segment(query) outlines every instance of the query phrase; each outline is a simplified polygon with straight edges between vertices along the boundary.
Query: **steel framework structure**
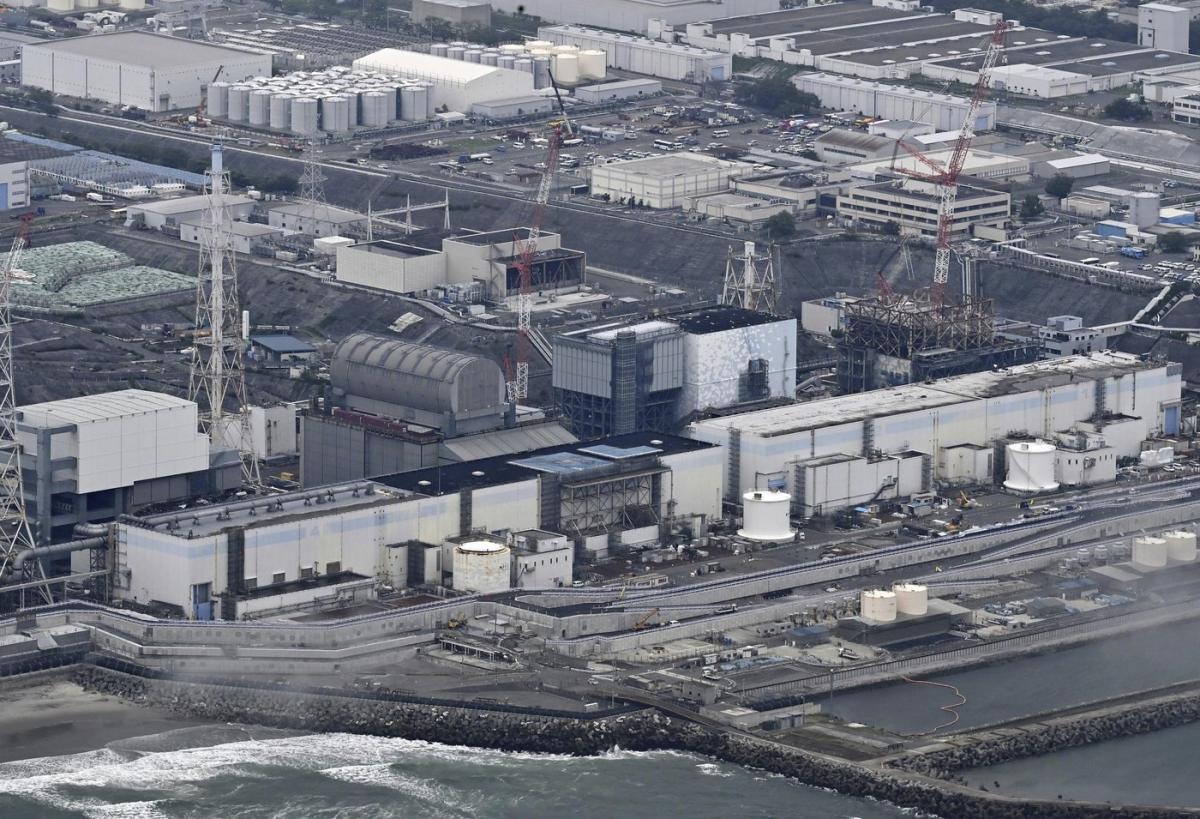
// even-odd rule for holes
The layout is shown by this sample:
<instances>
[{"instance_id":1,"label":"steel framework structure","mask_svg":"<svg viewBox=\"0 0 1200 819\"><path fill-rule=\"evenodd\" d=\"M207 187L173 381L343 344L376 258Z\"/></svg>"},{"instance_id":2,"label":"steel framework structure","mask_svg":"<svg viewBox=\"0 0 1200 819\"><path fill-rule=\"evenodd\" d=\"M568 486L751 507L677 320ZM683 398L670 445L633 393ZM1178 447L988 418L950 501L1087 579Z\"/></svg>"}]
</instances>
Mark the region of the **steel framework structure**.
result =
<instances>
[{"instance_id":1,"label":"steel framework structure","mask_svg":"<svg viewBox=\"0 0 1200 819\"><path fill-rule=\"evenodd\" d=\"M867 347L885 355L908 358L915 352L938 348L963 350L979 348L994 343L994 322L991 300L966 298L962 303L943 303L894 296L859 301L845 306L845 333L842 340L846 345Z\"/></svg>"},{"instance_id":2,"label":"steel framework structure","mask_svg":"<svg viewBox=\"0 0 1200 819\"><path fill-rule=\"evenodd\" d=\"M741 255L736 255L733 248L729 248L721 303L760 312L776 314L778 292L772 252L757 254L754 241L746 241Z\"/></svg>"}]
</instances>

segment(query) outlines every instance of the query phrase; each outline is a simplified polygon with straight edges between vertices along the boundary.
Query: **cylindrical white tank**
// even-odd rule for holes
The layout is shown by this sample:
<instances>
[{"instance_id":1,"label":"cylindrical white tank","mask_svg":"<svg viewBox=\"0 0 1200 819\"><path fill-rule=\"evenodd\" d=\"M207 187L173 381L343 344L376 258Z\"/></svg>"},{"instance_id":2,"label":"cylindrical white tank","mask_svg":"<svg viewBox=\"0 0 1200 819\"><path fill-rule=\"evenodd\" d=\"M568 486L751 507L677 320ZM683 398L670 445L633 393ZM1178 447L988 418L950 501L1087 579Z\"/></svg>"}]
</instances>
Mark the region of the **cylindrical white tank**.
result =
<instances>
[{"instance_id":1,"label":"cylindrical white tank","mask_svg":"<svg viewBox=\"0 0 1200 819\"><path fill-rule=\"evenodd\" d=\"M534 85L535 89L550 87L551 65L549 57L535 57L533 62L534 66Z\"/></svg>"},{"instance_id":2,"label":"cylindrical white tank","mask_svg":"<svg viewBox=\"0 0 1200 819\"><path fill-rule=\"evenodd\" d=\"M895 622L897 615L897 595L891 591L877 589L863 591L860 598L860 611L862 617L878 622Z\"/></svg>"},{"instance_id":3,"label":"cylindrical white tank","mask_svg":"<svg viewBox=\"0 0 1200 819\"><path fill-rule=\"evenodd\" d=\"M499 51L504 54L513 55L518 55L522 54L526 51L526 47L522 44L504 44L499 46Z\"/></svg>"},{"instance_id":4,"label":"cylindrical white tank","mask_svg":"<svg viewBox=\"0 0 1200 819\"><path fill-rule=\"evenodd\" d=\"M245 85L231 86L228 90L228 105L226 115L229 120L235 122L245 122L248 116L250 88Z\"/></svg>"},{"instance_id":5,"label":"cylindrical white tank","mask_svg":"<svg viewBox=\"0 0 1200 819\"><path fill-rule=\"evenodd\" d=\"M555 44L553 42L544 40L530 40L525 43L524 46L527 51L538 50L552 50Z\"/></svg>"},{"instance_id":6,"label":"cylindrical white tank","mask_svg":"<svg viewBox=\"0 0 1200 819\"><path fill-rule=\"evenodd\" d=\"M527 52L532 58L543 57L551 58L554 54L554 51L550 48L532 48Z\"/></svg>"},{"instance_id":7,"label":"cylindrical white tank","mask_svg":"<svg viewBox=\"0 0 1200 819\"><path fill-rule=\"evenodd\" d=\"M318 100L306 97L301 97L292 100L291 121L291 129L293 133L304 135L312 135L318 131Z\"/></svg>"},{"instance_id":8,"label":"cylindrical white tank","mask_svg":"<svg viewBox=\"0 0 1200 819\"><path fill-rule=\"evenodd\" d=\"M739 536L757 541L770 542L782 542L794 540L794 531L790 527L790 497L789 493L767 490L752 490L743 494L743 527L738 532Z\"/></svg>"},{"instance_id":9,"label":"cylindrical white tank","mask_svg":"<svg viewBox=\"0 0 1200 819\"><path fill-rule=\"evenodd\" d=\"M249 93L249 108L248 121L250 125L257 127L268 127L270 118L270 105L272 94L269 90L260 89Z\"/></svg>"},{"instance_id":10,"label":"cylindrical white tank","mask_svg":"<svg viewBox=\"0 0 1200 819\"><path fill-rule=\"evenodd\" d=\"M228 111L229 83L217 81L208 86L207 93L206 108L208 115L212 117L225 118Z\"/></svg>"},{"instance_id":11,"label":"cylindrical white tank","mask_svg":"<svg viewBox=\"0 0 1200 819\"><path fill-rule=\"evenodd\" d=\"M432 96L431 91L432 85L425 83L416 84L413 96L413 115L416 121L423 121L429 118L433 112Z\"/></svg>"},{"instance_id":12,"label":"cylindrical white tank","mask_svg":"<svg viewBox=\"0 0 1200 819\"><path fill-rule=\"evenodd\" d=\"M451 41L449 44L450 47L458 47L465 48L469 46L469 43L465 41Z\"/></svg>"},{"instance_id":13,"label":"cylindrical white tank","mask_svg":"<svg viewBox=\"0 0 1200 819\"><path fill-rule=\"evenodd\" d=\"M466 542L455 548L453 558L453 586L455 590L486 594L506 591L511 587L510 576L511 557L509 548L503 544L487 541Z\"/></svg>"},{"instance_id":14,"label":"cylindrical white tank","mask_svg":"<svg viewBox=\"0 0 1200 819\"><path fill-rule=\"evenodd\" d=\"M598 49L581 50L578 55L579 65L579 72L581 77L589 79L605 79L607 69L607 53Z\"/></svg>"},{"instance_id":15,"label":"cylindrical white tank","mask_svg":"<svg viewBox=\"0 0 1200 819\"><path fill-rule=\"evenodd\" d=\"M555 56L554 60L554 76L556 81L560 83L573 84L579 82L579 75L578 58L576 54L572 53L563 53Z\"/></svg>"},{"instance_id":16,"label":"cylindrical white tank","mask_svg":"<svg viewBox=\"0 0 1200 819\"><path fill-rule=\"evenodd\" d=\"M446 55L449 59L460 60L464 60L465 50L462 46L450 46L447 51Z\"/></svg>"},{"instance_id":17,"label":"cylindrical white tank","mask_svg":"<svg viewBox=\"0 0 1200 819\"><path fill-rule=\"evenodd\" d=\"M509 70L515 70L516 59L513 55L502 54L497 59L497 67Z\"/></svg>"},{"instance_id":18,"label":"cylindrical white tank","mask_svg":"<svg viewBox=\"0 0 1200 819\"><path fill-rule=\"evenodd\" d=\"M380 91L368 91L360 97L361 110L361 125L365 127L382 127L388 124L386 99L388 94Z\"/></svg>"},{"instance_id":19,"label":"cylindrical white tank","mask_svg":"<svg viewBox=\"0 0 1200 819\"><path fill-rule=\"evenodd\" d=\"M1024 493L1033 493L1048 492L1057 489L1059 485L1054 479L1056 448L1044 441L1022 442L1007 445L1007 476L1003 486L1011 490Z\"/></svg>"},{"instance_id":20,"label":"cylindrical white tank","mask_svg":"<svg viewBox=\"0 0 1200 819\"><path fill-rule=\"evenodd\" d=\"M119 8L126 11L143 10L145 7L145 0L120 0L119 4Z\"/></svg>"},{"instance_id":21,"label":"cylindrical white tank","mask_svg":"<svg viewBox=\"0 0 1200 819\"><path fill-rule=\"evenodd\" d=\"M1195 532L1184 530L1165 532L1162 537L1167 543L1168 556L1172 561L1193 562L1197 559L1197 538Z\"/></svg>"},{"instance_id":22,"label":"cylindrical white tank","mask_svg":"<svg viewBox=\"0 0 1200 819\"><path fill-rule=\"evenodd\" d=\"M402 89L394 84L387 84L381 89L386 95L385 99L386 111L388 122L393 122L400 118L400 97Z\"/></svg>"},{"instance_id":23,"label":"cylindrical white tank","mask_svg":"<svg viewBox=\"0 0 1200 819\"><path fill-rule=\"evenodd\" d=\"M577 53L581 50L580 47L572 44L553 45L551 51L557 54L564 54L566 53L573 54Z\"/></svg>"},{"instance_id":24,"label":"cylindrical white tank","mask_svg":"<svg viewBox=\"0 0 1200 819\"><path fill-rule=\"evenodd\" d=\"M928 613L928 588L924 585L913 583L897 583L893 585L892 590L896 597L897 612L901 614L921 616Z\"/></svg>"},{"instance_id":25,"label":"cylindrical white tank","mask_svg":"<svg viewBox=\"0 0 1200 819\"><path fill-rule=\"evenodd\" d=\"M486 66L497 67L499 55L493 52L483 52L480 61L482 65Z\"/></svg>"},{"instance_id":26,"label":"cylindrical white tank","mask_svg":"<svg viewBox=\"0 0 1200 819\"><path fill-rule=\"evenodd\" d=\"M447 57L448 45L441 43L431 45L430 49L430 53L432 56L443 57Z\"/></svg>"},{"instance_id":27,"label":"cylindrical white tank","mask_svg":"<svg viewBox=\"0 0 1200 819\"><path fill-rule=\"evenodd\" d=\"M1130 198L1128 221L1140 227L1149 227L1158 223L1160 214L1161 198L1159 194L1151 192L1136 192Z\"/></svg>"},{"instance_id":28,"label":"cylindrical white tank","mask_svg":"<svg viewBox=\"0 0 1200 819\"><path fill-rule=\"evenodd\" d=\"M293 99L292 95L288 93L274 93L270 98L269 125L272 130L281 131L289 130L291 124L291 110Z\"/></svg>"},{"instance_id":29,"label":"cylindrical white tank","mask_svg":"<svg viewBox=\"0 0 1200 819\"><path fill-rule=\"evenodd\" d=\"M412 122L424 120L423 111L417 97L420 89L416 86L406 86L400 89L400 103L398 111L398 118L404 121Z\"/></svg>"},{"instance_id":30,"label":"cylindrical white tank","mask_svg":"<svg viewBox=\"0 0 1200 819\"><path fill-rule=\"evenodd\" d=\"M1108 562L1110 555L1108 547L1104 546L1097 546L1093 552L1093 558L1096 563L1101 564Z\"/></svg>"},{"instance_id":31,"label":"cylindrical white tank","mask_svg":"<svg viewBox=\"0 0 1200 819\"><path fill-rule=\"evenodd\" d=\"M1168 551L1167 541L1163 538L1148 536L1140 536L1133 539L1132 556L1132 562L1150 567L1163 567L1167 565Z\"/></svg>"},{"instance_id":32,"label":"cylindrical white tank","mask_svg":"<svg viewBox=\"0 0 1200 819\"><path fill-rule=\"evenodd\" d=\"M534 72L533 60L528 58L519 58L515 60L514 66L515 70L521 71L525 73L533 74Z\"/></svg>"},{"instance_id":33,"label":"cylindrical white tank","mask_svg":"<svg viewBox=\"0 0 1200 819\"><path fill-rule=\"evenodd\" d=\"M482 58L482 51L477 49L468 49L464 51L463 59L467 62L479 64Z\"/></svg>"},{"instance_id":34,"label":"cylindrical white tank","mask_svg":"<svg viewBox=\"0 0 1200 819\"><path fill-rule=\"evenodd\" d=\"M349 118L349 99L343 96L329 96L321 100L321 130L331 133L339 133L348 131L350 127Z\"/></svg>"}]
</instances>

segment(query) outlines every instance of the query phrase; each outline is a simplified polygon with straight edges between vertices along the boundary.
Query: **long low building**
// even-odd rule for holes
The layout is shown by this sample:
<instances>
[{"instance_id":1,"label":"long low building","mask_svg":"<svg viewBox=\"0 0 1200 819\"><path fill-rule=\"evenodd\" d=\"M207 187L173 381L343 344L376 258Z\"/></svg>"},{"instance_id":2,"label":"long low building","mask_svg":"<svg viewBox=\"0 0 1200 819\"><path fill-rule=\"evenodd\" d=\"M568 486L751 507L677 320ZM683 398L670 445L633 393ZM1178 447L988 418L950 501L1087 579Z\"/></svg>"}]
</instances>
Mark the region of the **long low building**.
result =
<instances>
[{"instance_id":1,"label":"long low building","mask_svg":"<svg viewBox=\"0 0 1200 819\"><path fill-rule=\"evenodd\" d=\"M596 49L606 52L608 67L673 80L685 80L694 82L725 81L732 78L732 55L725 53L633 35L575 25L542 26L538 32L541 39L555 44L576 46L582 49Z\"/></svg>"},{"instance_id":2,"label":"long low building","mask_svg":"<svg viewBox=\"0 0 1200 819\"><path fill-rule=\"evenodd\" d=\"M897 499L932 487L933 482L991 483L1005 444L1015 436L1052 437L1065 432L1099 435L1116 457L1137 457L1145 440L1179 431L1182 369L1179 364L1144 361L1135 356L1107 351L943 379L931 384L916 384L837 397L692 423L685 434L723 447L726 457L725 487L730 501L752 487L789 490L796 511L808 517L870 502L872 498ZM973 449L979 457L960 459L963 448Z\"/></svg>"},{"instance_id":3,"label":"long low building","mask_svg":"<svg viewBox=\"0 0 1200 819\"><path fill-rule=\"evenodd\" d=\"M735 176L750 171L752 166L746 163L722 160L702 154L688 153L674 153L666 155L608 163L592 167L591 194L597 197L609 196L613 201L628 200L655 209L667 209L683 206L688 198L699 195L729 191Z\"/></svg>"},{"instance_id":4,"label":"long low building","mask_svg":"<svg viewBox=\"0 0 1200 819\"><path fill-rule=\"evenodd\" d=\"M799 74L792 79L794 84L800 91L816 95L823 107L841 111L854 111L866 116L888 119L905 119L929 124L939 131L958 131L972 102L967 98L831 74ZM984 100L980 105L973 128L975 134L994 129L996 124L996 103Z\"/></svg>"},{"instance_id":5,"label":"long low building","mask_svg":"<svg viewBox=\"0 0 1200 819\"><path fill-rule=\"evenodd\" d=\"M355 70L375 72L424 81L430 84L429 97L432 106L469 114L475 104L498 100L509 100L531 95L534 90L534 74L402 49L386 48L354 60L352 65Z\"/></svg>"},{"instance_id":6,"label":"long low building","mask_svg":"<svg viewBox=\"0 0 1200 819\"><path fill-rule=\"evenodd\" d=\"M880 227L890 222L895 223L904 235L937 236L940 197L936 186L930 182L905 178L898 180L849 188L846 193L838 195L836 208L839 218L848 221L861 222ZM1001 225L1010 217L1011 198L1009 193L960 184L954 206L952 232L959 236L967 234L973 225Z\"/></svg>"}]
</instances>

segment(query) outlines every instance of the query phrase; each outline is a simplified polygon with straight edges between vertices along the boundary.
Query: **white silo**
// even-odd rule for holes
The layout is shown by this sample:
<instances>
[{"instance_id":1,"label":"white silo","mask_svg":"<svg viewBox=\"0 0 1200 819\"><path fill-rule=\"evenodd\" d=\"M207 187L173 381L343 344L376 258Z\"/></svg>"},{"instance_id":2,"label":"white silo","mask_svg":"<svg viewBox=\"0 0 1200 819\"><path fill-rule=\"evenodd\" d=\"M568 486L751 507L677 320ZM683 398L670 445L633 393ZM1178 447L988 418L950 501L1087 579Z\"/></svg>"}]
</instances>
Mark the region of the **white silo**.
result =
<instances>
[{"instance_id":1,"label":"white silo","mask_svg":"<svg viewBox=\"0 0 1200 819\"><path fill-rule=\"evenodd\" d=\"M460 47L464 49L470 45L467 41L451 41L449 44L450 47Z\"/></svg>"},{"instance_id":2,"label":"white silo","mask_svg":"<svg viewBox=\"0 0 1200 819\"><path fill-rule=\"evenodd\" d=\"M293 96L289 93L273 93L270 100L269 123L271 130L280 131L288 130L291 125L291 111Z\"/></svg>"},{"instance_id":3,"label":"white silo","mask_svg":"<svg viewBox=\"0 0 1200 819\"><path fill-rule=\"evenodd\" d=\"M514 65L514 69L525 73L532 74L534 73L533 60L529 58L525 57L523 58L516 58Z\"/></svg>"},{"instance_id":4,"label":"white silo","mask_svg":"<svg viewBox=\"0 0 1200 819\"><path fill-rule=\"evenodd\" d=\"M229 120L235 122L245 122L248 116L250 88L241 84L228 88L228 106L226 115Z\"/></svg>"},{"instance_id":5,"label":"white silo","mask_svg":"<svg viewBox=\"0 0 1200 819\"><path fill-rule=\"evenodd\" d=\"M402 91L402 87L390 83L383 86L380 90L384 92L386 96L385 98L386 112L388 122L393 122L400 119L400 99Z\"/></svg>"},{"instance_id":6,"label":"white silo","mask_svg":"<svg viewBox=\"0 0 1200 819\"><path fill-rule=\"evenodd\" d=\"M527 51L540 50L552 50L555 44L553 42L544 40L530 40L525 43L524 46Z\"/></svg>"},{"instance_id":7,"label":"white silo","mask_svg":"<svg viewBox=\"0 0 1200 819\"><path fill-rule=\"evenodd\" d=\"M743 526L738 532L739 536L752 540L766 542L784 542L794 540L795 531L790 527L790 497L789 493L767 490L752 490L743 494Z\"/></svg>"},{"instance_id":8,"label":"white silo","mask_svg":"<svg viewBox=\"0 0 1200 819\"><path fill-rule=\"evenodd\" d=\"M1153 226L1159 222L1161 203L1161 198L1159 194L1151 192L1136 192L1130 198L1128 221L1141 228Z\"/></svg>"},{"instance_id":9,"label":"white silo","mask_svg":"<svg viewBox=\"0 0 1200 819\"><path fill-rule=\"evenodd\" d=\"M531 58L544 57L550 58L554 55L554 51L550 48L530 48L527 53Z\"/></svg>"},{"instance_id":10,"label":"white silo","mask_svg":"<svg viewBox=\"0 0 1200 819\"><path fill-rule=\"evenodd\" d=\"M248 120L249 124L255 127L268 127L270 118L270 103L272 95L269 90L260 89L249 93L249 107Z\"/></svg>"},{"instance_id":11,"label":"white silo","mask_svg":"<svg viewBox=\"0 0 1200 819\"><path fill-rule=\"evenodd\" d=\"M380 91L368 91L361 96L361 124L365 127L382 127L388 124L386 99L388 95Z\"/></svg>"},{"instance_id":12,"label":"white silo","mask_svg":"<svg viewBox=\"0 0 1200 819\"><path fill-rule=\"evenodd\" d=\"M291 123L291 129L293 133L304 135L311 135L317 133L319 120L317 100L306 97L300 97L292 100Z\"/></svg>"},{"instance_id":13,"label":"white silo","mask_svg":"<svg viewBox=\"0 0 1200 819\"><path fill-rule=\"evenodd\" d=\"M441 43L431 44L430 51L430 55L438 57L447 57L448 45Z\"/></svg>"},{"instance_id":14,"label":"white silo","mask_svg":"<svg viewBox=\"0 0 1200 819\"><path fill-rule=\"evenodd\" d=\"M463 57L464 61L471 63L480 64L482 59L482 51L478 49L468 49L464 51Z\"/></svg>"},{"instance_id":15,"label":"white silo","mask_svg":"<svg viewBox=\"0 0 1200 819\"><path fill-rule=\"evenodd\" d=\"M1167 543L1168 556L1171 560L1179 562L1194 562L1197 557L1197 537L1193 531L1183 530L1165 532L1162 537Z\"/></svg>"},{"instance_id":16,"label":"white silo","mask_svg":"<svg viewBox=\"0 0 1200 819\"><path fill-rule=\"evenodd\" d=\"M897 609L899 614L922 616L928 614L928 589L925 585L913 583L897 583L893 585L892 590L896 597Z\"/></svg>"},{"instance_id":17,"label":"white silo","mask_svg":"<svg viewBox=\"0 0 1200 819\"><path fill-rule=\"evenodd\" d=\"M501 54L497 60L497 67L509 70L516 70L515 67L516 59L513 55Z\"/></svg>"},{"instance_id":18,"label":"white silo","mask_svg":"<svg viewBox=\"0 0 1200 819\"><path fill-rule=\"evenodd\" d=\"M1059 485L1054 479L1056 450L1054 446L1041 440L1030 442L1023 441L1010 444L1006 447L1007 463L1007 476L1003 486L1013 491L1025 493L1036 493L1054 491Z\"/></svg>"},{"instance_id":19,"label":"white silo","mask_svg":"<svg viewBox=\"0 0 1200 819\"><path fill-rule=\"evenodd\" d=\"M326 97L321 100L321 130L330 133L344 133L350 129L349 118L349 99L343 96L336 95Z\"/></svg>"},{"instance_id":20,"label":"white silo","mask_svg":"<svg viewBox=\"0 0 1200 819\"><path fill-rule=\"evenodd\" d=\"M578 55L580 76L584 78L598 80L606 78L607 58L606 52L598 49L581 50Z\"/></svg>"},{"instance_id":21,"label":"white silo","mask_svg":"<svg viewBox=\"0 0 1200 819\"><path fill-rule=\"evenodd\" d=\"M573 53L562 53L556 55L554 59L554 78L558 83L573 84L579 82L579 61L577 55Z\"/></svg>"},{"instance_id":22,"label":"white silo","mask_svg":"<svg viewBox=\"0 0 1200 819\"><path fill-rule=\"evenodd\" d=\"M533 62L534 72L534 85L535 89L545 88L550 86L551 82L551 65L549 57L535 57Z\"/></svg>"},{"instance_id":23,"label":"white silo","mask_svg":"<svg viewBox=\"0 0 1200 819\"><path fill-rule=\"evenodd\" d=\"M526 46L522 44L506 44L500 45L498 50L503 54L516 56L525 53L526 49Z\"/></svg>"},{"instance_id":24,"label":"white silo","mask_svg":"<svg viewBox=\"0 0 1200 819\"><path fill-rule=\"evenodd\" d=\"M552 51L557 54L576 54L581 50L580 47L572 44L562 44L560 45L556 45L551 48Z\"/></svg>"},{"instance_id":25,"label":"white silo","mask_svg":"<svg viewBox=\"0 0 1200 819\"><path fill-rule=\"evenodd\" d=\"M432 85L424 82L418 82L415 86L413 98L413 115L416 121L423 121L429 118L433 113L432 94Z\"/></svg>"},{"instance_id":26,"label":"white silo","mask_svg":"<svg viewBox=\"0 0 1200 819\"><path fill-rule=\"evenodd\" d=\"M863 618L879 622L895 622L897 615L897 595L891 591L877 589L862 591L860 599L860 613Z\"/></svg>"},{"instance_id":27,"label":"white silo","mask_svg":"<svg viewBox=\"0 0 1200 819\"><path fill-rule=\"evenodd\" d=\"M511 586L510 576L511 558L510 548L502 544L489 541L475 541L461 544L455 548L453 558L453 586L455 590L484 594L507 591Z\"/></svg>"},{"instance_id":28,"label":"white silo","mask_svg":"<svg viewBox=\"0 0 1200 819\"><path fill-rule=\"evenodd\" d=\"M414 85L400 88L400 101L397 118L404 121L413 122L424 120L423 109L417 99L419 88Z\"/></svg>"},{"instance_id":29,"label":"white silo","mask_svg":"<svg viewBox=\"0 0 1200 819\"><path fill-rule=\"evenodd\" d=\"M1167 565L1168 553L1167 541L1163 538L1148 536L1140 536L1133 539L1132 556L1132 562L1149 567L1163 567Z\"/></svg>"},{"instance_id":30,"label":"white silo","mask_svg":"<svg viewBox=\"0 0 1200 819\"><path fill-rule=\"evenodd\" d=\"M482 65L487 66L494 67L498 66L499 53L486 51L482 53L480 61Z\"/></svg>"},{"instance_id":31,"label":"white silo","mask_svg":"<svg viewBox=\"0 0 1200 819\"><path fill-rule=\"evenodd\" d=\"M447 51L446 57L450 59L462 61L464 60L465 50L462 46L450 46Z\"/></svg>"},{"instance_id":32,"label":"white silo","mask_svg":"<svg viewBox=\"0 0 1200 819\"><path fill-rule=\"evenodd\" d=\"M228 111L229 83L220 81L210 84L207 90L206 110L210 117L225 118Z\"/></svg>"}]
</instances>

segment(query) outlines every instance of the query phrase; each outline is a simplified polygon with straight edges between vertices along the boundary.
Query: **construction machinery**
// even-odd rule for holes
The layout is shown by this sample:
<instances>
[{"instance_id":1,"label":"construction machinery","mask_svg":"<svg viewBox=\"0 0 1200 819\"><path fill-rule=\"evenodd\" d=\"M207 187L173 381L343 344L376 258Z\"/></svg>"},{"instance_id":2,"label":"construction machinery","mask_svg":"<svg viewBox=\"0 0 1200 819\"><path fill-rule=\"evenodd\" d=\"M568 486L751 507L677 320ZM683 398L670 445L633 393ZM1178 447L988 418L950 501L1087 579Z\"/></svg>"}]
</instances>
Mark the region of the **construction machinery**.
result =
<instances>
[{"instance_id":1,"label":"construction machinery","mask_svg":"<svg viewBox=\"0 0 1200 819\"><path fill-rule=\"evenodd\" d=\"M660 609L656 607L642 616L639 620L634 623L633 628L635 630L643 630L657 624L650 621L654 620L660 613Z\"/></svg>"}]
</instances>

